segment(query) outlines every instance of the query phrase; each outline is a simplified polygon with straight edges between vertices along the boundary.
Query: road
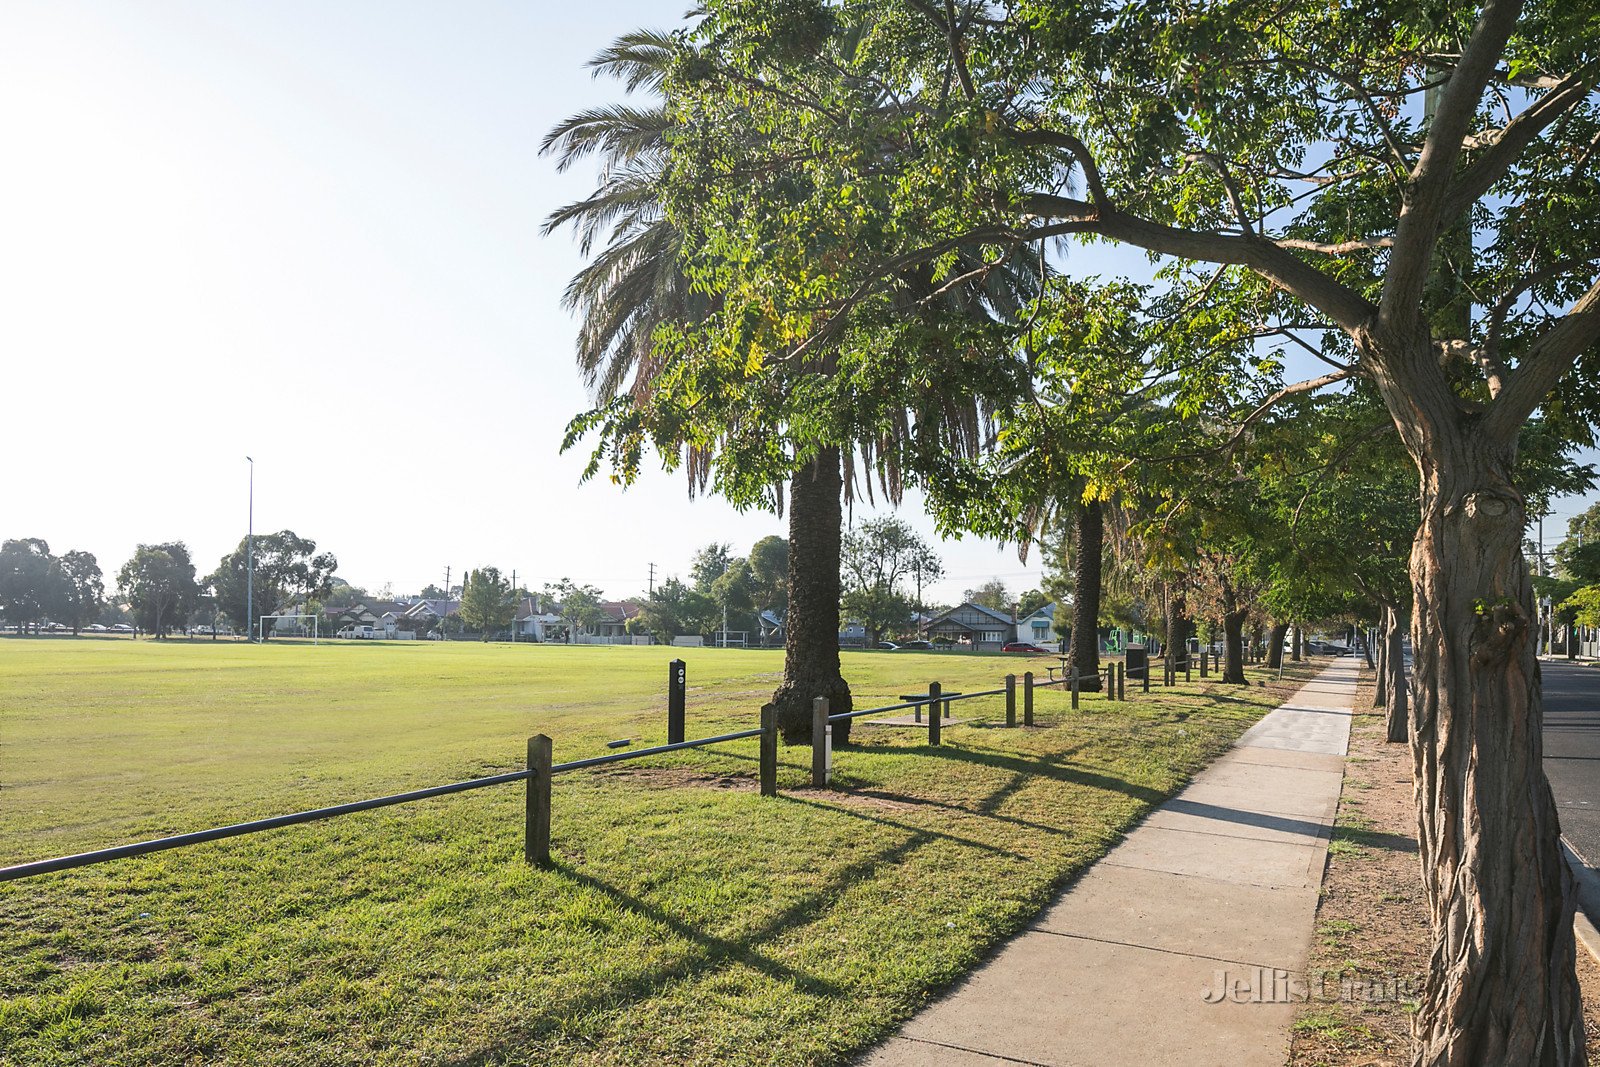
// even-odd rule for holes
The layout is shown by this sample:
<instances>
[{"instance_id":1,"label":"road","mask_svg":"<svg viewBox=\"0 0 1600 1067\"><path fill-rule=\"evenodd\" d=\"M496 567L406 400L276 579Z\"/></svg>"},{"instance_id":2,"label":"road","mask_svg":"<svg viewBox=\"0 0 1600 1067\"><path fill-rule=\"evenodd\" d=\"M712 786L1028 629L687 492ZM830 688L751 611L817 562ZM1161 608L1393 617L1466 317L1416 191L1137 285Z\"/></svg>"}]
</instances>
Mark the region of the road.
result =
<instances>
[{"instance_id":1,"label":"road","mask_svg":"<svg viewBox=\"0 0 1600 1067\"><path fill-rule=\"evenodd\" d=\"M1541 665L1543 679L1545 768L1557 803L1562 831L1569 843L1593 867L1600 867L1600 668L1546 661Z\"/></svg>"}]
</instances>

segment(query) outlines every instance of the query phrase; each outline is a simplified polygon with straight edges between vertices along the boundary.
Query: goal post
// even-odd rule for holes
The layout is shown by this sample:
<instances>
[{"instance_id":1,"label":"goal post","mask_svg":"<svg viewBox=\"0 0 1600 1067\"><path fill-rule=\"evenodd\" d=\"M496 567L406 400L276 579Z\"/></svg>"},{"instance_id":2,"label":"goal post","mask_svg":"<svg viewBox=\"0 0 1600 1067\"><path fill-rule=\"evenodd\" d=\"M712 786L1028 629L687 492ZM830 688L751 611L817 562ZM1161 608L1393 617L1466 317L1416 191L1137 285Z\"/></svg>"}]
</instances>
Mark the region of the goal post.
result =
<instances>
[{"instance_id":1,"label":"goal post","mask_svg":"<svg viewBox=\"0 0 1600 1067\"><path fill-rule=\"evenodd\" d=\"M267 641L266 632L267 620L310 620L310 633L313 638L313 645L319 644L319 616L315 614L286 614L261 615L258 621L258 640L263 642ZM302 624L299 628L299 633L290 636L305 636L306 627ZM277 631L277 625L274 621L274 630Z\"/></svg>"}]
</instances>

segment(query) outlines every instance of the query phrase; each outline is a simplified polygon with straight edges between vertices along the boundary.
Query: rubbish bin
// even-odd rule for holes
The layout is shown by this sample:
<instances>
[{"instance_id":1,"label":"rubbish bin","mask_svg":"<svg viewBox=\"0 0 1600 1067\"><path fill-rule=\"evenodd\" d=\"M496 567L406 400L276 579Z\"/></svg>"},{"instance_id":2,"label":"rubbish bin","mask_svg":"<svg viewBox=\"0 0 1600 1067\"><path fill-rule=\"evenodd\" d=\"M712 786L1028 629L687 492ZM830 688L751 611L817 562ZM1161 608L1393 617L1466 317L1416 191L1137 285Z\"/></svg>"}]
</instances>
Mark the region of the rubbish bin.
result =
<instances>
[{"instance_id":1,"label":"rubbish bin","mask_svg":"<svg viewBox=\"0 0 1600 1067\"><path fill-rule=\"evenodd\" d=\"M1142 644L1129 644L1125 651L1126 660L1125 669L1126 677L1130 679L1142 679L1146 670L1148 669L1149 659L1146 646Z\"/></svg>"}]
</instances>

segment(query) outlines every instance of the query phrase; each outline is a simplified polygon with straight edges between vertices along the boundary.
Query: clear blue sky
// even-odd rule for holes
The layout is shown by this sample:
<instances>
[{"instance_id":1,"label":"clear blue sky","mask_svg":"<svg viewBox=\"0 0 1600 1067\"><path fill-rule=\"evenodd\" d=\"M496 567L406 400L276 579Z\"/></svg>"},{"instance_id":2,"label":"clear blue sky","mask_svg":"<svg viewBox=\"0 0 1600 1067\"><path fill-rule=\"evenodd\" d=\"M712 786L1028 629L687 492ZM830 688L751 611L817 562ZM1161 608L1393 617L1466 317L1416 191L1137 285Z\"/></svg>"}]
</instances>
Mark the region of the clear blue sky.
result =
<instances>
[{"instance_id":1,"label":"clear blue sky","mask_svg":"<svg viewBox=\"0 0 1600 1067\"><path fill-rule=\"evenodd\" d=\"M580 262L569 238L541 239L537 227L551 209L586 192L591 173L557 175L536 144L559 117L618 93L590 79L582 63L616 34L639 25L673 25L686 3L369 3L8 0L0 15L0 279L6 461L0 464L0 537L42 536L57 550L89 548L111 576L139 541L187 540L204 572L245 533L246 453L256 458L256 530L291 528L336 552L348 579L405 593L460 569L493 563L535 585L568 575L619 596L643 590L650 562L660 575L685 572L693 550L712 539L747 545L784 527L774 516L736 513L718 500L689 501L681 478L658 474L625 493L608 484L578 485L583 456L556 453L565 423L586 402L570 356L574 327L558 296ZM946 601L993 575L1020 591L1039 580L1009 549L973 539L942 546L950 578L930 594ZM903 510L931 534L915 497Z\"/></svg>"}]
</instances>

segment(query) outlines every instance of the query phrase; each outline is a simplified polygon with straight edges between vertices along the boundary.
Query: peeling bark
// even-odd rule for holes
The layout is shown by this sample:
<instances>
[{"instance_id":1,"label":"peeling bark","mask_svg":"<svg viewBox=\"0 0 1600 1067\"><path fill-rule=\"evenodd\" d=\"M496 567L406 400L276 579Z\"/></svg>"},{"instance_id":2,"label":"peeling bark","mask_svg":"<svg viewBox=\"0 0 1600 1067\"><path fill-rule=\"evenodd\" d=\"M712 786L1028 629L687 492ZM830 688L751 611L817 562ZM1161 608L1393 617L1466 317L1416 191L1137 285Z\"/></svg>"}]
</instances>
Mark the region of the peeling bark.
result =
<instances>
[{"instance_id":1,"label":"peeling bark","mask_svg":"<svg viewBox=\"0 0 1600 1067\"><path fill-rule=\"evenodd\" d=\"M1526 508L1511 479L1515 445L1498 446L1459 414L1422 428L1422 521L1412 551L1415 708L1411 729L1421 852L1434 941L1431 963L1414 1029L1417 1067L1471 1064L1565 1067L1587 1063L1575 968L1572 879L1559 850L1559 820L1542 766L1540 678L1533 642L1533 597L1521 549Z\"/></svg>"}]
</instances>

